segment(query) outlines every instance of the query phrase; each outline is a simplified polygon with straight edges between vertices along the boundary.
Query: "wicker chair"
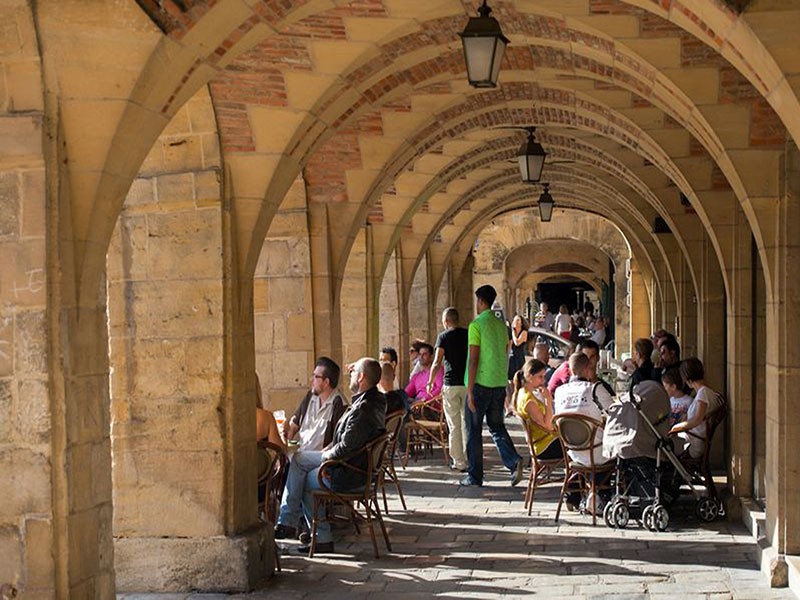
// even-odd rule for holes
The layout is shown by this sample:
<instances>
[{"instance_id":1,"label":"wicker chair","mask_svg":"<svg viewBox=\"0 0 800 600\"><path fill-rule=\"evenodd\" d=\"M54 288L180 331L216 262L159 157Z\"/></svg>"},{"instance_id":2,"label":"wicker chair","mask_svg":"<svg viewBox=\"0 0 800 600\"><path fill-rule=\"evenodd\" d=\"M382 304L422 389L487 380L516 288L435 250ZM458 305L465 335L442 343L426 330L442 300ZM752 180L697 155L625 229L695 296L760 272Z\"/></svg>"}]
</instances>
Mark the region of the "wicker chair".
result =
<instances>
[{"instance_id":1,"label":"wicker chair","mask_svg":"<svg viewBox=\"0 0 800 600\"><path fill-rule=\"evenodd\" d=\"M274 524L278 516L280 504L288 473L289 461L286 453L281 447L262 439L258 444L258 452L265 453L269 461L271 452L274 456L271 463L265 471L259 475L258 482L259 489L265 485L265 494L264 501L259 504L259 515L263 514L268 522ZM275 569L281 572L280 551L276 542L274 542Z\"/></svg>"},{"instance_id":2,"label":"wicker chair","mask_svg":"<svg viewBox=\"0 0 800 600\"><path fill-rule=\"evenodd\" d=\"M533 440L531 438L529 429L524 419L521 419L526 440L532 463L525 498L525 502L524 507L527 509L529 517L531 515L534 496L536 490L539 485L560 481L562 481L563 476L559 475L555 475L555 471L564 467L564 458L550 459L541 459L537 457L534 448Z\"/></svg>"},{"instance_id":3,"label":"wicker chair","mask_svg":"<svg viewBox=\"0 0 800 600\"><path fill-rule=\"evenodd\" d=\"M597 491L611 488L610 481L616 464L612 461L598 465L594 463L594 449L602 446L602 442L595 441L596 433L602 426L602 422L587 416L578 414L562 414L554 416L554 426L560 439L565 457L569 457L568 451L588 451L590 455L590 465L584 465L568 458L565 462L565 476L555 518L556 523L559 518L562 505L570 484L576 481L580 483L580 488L592 497L592 505L593 525L597 525ZM602 477L598 483L598 476Z\"/></svg>"},{"instance_id":4,"label":"wicker chair","mask_svg":"<svg viewBox=\"0 0 800 600\"><path fill-rule=\"evenodd\" d=\"M392 434L388 432L381 435L354 453L341 459L325 461L320 467L318 473L318 480L321 489L313 492L313 516L309 557L313 557L316 547L317 532L320 509L325 508L325 520L332 521L341 519L329 509L336 505L344 506L350 512L350 518L357 532L360 532L357 522L358 519L365 519L368 525L373 546L375 559L380 557L373 525L374 518L379 522L388 551L391 552L391 546L387 531L381 514L377 498L378 487L383 475L387 451ZM326 481L329 469L335 466L361 474L366 484L360 490L342 491L333 490ZM363 470L347 462L362 452L367 455L367 469ZM361 508L363 512L359 511L357 507Z\"/></svg>"},{"instance_id":5,"label":"wicker chair","mask_svg":"<svg viewBox=\"0 0 800 600\"><path fill-rule=\"evenodd\" d=\"M387 449L387 455L383 467L383 472L380 478L379 485L382 493L385 511L388 515L388 506L385 486L387 482L392 484L396 487L403 509L407 511L407 508L395 468L394 461L399 434L405 414L405 410L399 410L387 415L386 420L386 430L391 436Z\"/></svg>"},{"instance_id":6,"label":"wicker chair","mask_svg":"<svg viewBox=\"0 0 800 600\"><path fill-rule=\"evenodd\" d=\"M427 447L432 448L434 444L439 446L443 452L445 463L449 465L449 454L448 443L449 437L442 404L442 396L438 395L428 400L415 402L412 407L409 421L406 425L406 449L403 459L403 466L407 465L410 452L416 457Z\"/></svg>"}]
</instances>

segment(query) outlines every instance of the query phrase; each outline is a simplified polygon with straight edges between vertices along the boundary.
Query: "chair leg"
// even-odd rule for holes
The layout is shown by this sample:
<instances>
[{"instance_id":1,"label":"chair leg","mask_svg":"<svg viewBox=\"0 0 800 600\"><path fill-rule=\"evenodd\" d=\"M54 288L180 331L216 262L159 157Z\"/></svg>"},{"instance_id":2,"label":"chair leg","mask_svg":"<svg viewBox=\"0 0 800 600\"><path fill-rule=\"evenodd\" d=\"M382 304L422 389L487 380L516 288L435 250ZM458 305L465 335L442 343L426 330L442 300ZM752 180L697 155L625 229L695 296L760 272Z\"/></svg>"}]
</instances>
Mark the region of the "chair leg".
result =
<instances>
[{"instance_id":1,"label":"chair leg","mask_svg":"<svg viewBox=\"0 0 800 600\"><path fill-rule=\"evenodd\" d=\"M590 487L592 499L592 506L593 526L597 526L597 520L596 509L597 501L595 479L595 475L594 470L590 472L591 479L591 483Z\"/></svg>"},{"instance_id":2,"label":"chair leg","mask_svg":"<svg viewBox=\"0 0 800 600\"><path fill-rule=\"evenodd\" d=\"M560 496L556 514L555 518L555 522L558 522L559 517L564 498L571 478L571 474L568 467L565 472L565 477Z\"/></svg>"},{"instance_id":3,"label":"chair leg","mask_svg":"<svg viewBox=\"0 0 800 600\"><path fill-rule=\"evenodd\" d=\"M526 497L527 506L528 512L528 516L531 516L532 512L532 508L535 492L537 485L538 470L534 459L531 469Z\"/></svg>"},{"instance_id":4,"label":"chair leg","mask_svg":"<svg viewBox=\"0 0 800 600\"><path fill-rule=\"evenodd\" d=\"M278 542L274 542L274 557L275 569L278 573L282 571L281 565L280 554L280 549L277 543Z\"/></svg>"},{"instance_id":5,"label":"chair leg","mask_svg":"<svg viewBox=\"0 0 800 600\"><path fill-rule=\"evenodd\" d=\"M403 509L406 511L408 510L406 504L402 490L398 480L396 472L393 464L390 464L390 468L392 476L392 480L397 488L398 494L400 498Z\"/></svg>"},{"instance_id":6,"label":"chair leg","mask_svg":"<svg viewBox=\"0 0 800 600\"><path fill-rule=\"evenodd\" d=\"M377 544L377 540L375 534L372 519L370 504L369 499L365 504L365 513L373 546L374 551L374 555L376 559L380 558Z\"/></svg>"},{"instance_id":7,"label":"chair leg","mask_svg":"<svg viewBox=\"0 0 800 600\"><path fill-rule=\"evenodd\" d=\"M313 515L311 533L311 543L309 553L309 558L313 558L316 547L317 535L319 504L320 502L317 497L314 497L313 502Z\"/></svg>"},{"instance_id":8,"label":"chair leg","mask_svg":"<svg viewBox=\"0 0 800 600\"><path fill-rule=\"evenodd\" d=\"M376 502L376 511L375 513L380 525L385 542L388 552L392 552L392 549L385 523L380 512L378 508L377 501Z\"/></svg>"},{"instance_id":9,"label":"chair leg","mask_svg":"<svg viewBox=\"0 0 800 600\"><path fill-rule=\"evenodd\" d=\"M386 514L388 514L388 507L386 491L385 486L385 482L384 480L384 485L381 485L381 491L382 493L384 506Z\"/></svg>"}]
</instances>

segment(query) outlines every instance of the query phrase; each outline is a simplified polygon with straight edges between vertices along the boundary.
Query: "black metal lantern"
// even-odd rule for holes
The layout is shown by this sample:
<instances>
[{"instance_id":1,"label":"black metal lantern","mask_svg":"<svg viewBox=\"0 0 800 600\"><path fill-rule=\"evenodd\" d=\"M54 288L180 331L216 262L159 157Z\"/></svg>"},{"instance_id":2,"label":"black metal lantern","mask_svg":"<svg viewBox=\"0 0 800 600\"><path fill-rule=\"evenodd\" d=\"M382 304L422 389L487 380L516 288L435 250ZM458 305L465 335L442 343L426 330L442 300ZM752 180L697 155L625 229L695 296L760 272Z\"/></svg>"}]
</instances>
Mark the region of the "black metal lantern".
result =
<instances>
[{"instance_id":1,"label":"black metal lantern","mask_svg":"<svg viewBox=\"0 0 800 600\"><path fill-rule=\"evenodd\" d=\"M549 222L551 221L554 205L554 201L549 191L549 183L544 183L544 190L540 196L538 202L540 217L542 222Z\"/></svg>"},{"instance_id":2,"label":"black metal lantern","mask_svg":"<svg viewBox=\"0 0 800 600\"><path fill-rule=\"evenodd\" d=\"M496 87L501 63L505 48L510 40L504 36L497 20L490 16L491 10L485 0L478 10L479 17L470 17L467 25L461 35L467 70L469 84L477 88L492 88Z\"/></svg>"},{"instance_id":3,"label":"black metal lantern","mask_svg":"<svg viewBox=\"0 0 800 600\"><path fill-rule=\"evenodd\" d=\"M523 182L528 183L535 183L539 181L547 154L542 146L534 139L535 127L527 128L529 134L528 139L520 148L518 155L518 159L520 171Z\"/></svg>"}]
</instances>

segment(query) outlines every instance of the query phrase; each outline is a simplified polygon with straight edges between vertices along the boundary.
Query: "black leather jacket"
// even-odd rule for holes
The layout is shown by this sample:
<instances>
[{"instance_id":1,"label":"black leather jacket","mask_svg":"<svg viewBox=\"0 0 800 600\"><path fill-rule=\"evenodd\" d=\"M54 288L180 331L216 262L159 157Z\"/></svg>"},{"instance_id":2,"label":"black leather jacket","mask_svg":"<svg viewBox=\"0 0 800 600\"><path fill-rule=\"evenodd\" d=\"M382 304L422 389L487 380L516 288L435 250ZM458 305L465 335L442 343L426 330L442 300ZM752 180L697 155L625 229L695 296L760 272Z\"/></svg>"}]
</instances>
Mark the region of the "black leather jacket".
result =
<instances>
[{"instance_id":1,"label":"black leather jacket","mask_svg":"<svg viewBox=\"0 0 800 600\"><path fill-rule=\"evenodd\" d=\"M362 448L368 443L385 432L386 399L376 386L353 397L351 405L336 425L331 446L322 453L322 460L340 459ZM332 489L341 491L360 488L366 483L360 474L344 467L334 467L329 470ZM347 462L366 471L367 464L366 455L362 452Z\"/></svg>"}]
</instances>

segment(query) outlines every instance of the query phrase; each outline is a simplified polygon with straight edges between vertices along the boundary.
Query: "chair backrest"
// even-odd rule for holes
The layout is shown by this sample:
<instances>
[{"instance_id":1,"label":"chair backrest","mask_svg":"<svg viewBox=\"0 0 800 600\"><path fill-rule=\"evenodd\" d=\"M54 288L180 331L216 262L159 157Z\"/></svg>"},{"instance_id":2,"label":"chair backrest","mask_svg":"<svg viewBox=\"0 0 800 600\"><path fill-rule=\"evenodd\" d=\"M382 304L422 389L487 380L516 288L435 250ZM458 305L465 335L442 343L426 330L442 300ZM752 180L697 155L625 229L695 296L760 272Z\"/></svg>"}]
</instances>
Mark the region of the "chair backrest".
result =
<instances>
[{"instance_id":1,"label":"chair backrest","mask_svg":"<svg viewBox=\"0 0 800 600\"><path fill-rule=\"evenodd\" d=\"M383 466L386 459L388 446L393 436L391 432L387 431L368 443L365 447L365 451L367 455L367 481L374 483L377 481L383 472Z\"/></svg>"},{"instance_id":2,"label":"chair backrest","mask_svg":"<svg viewBox=\"0 0 800 600\"><path fill-rule=\"evenodd\" d=\"M287 455L283 449L276 445L266 441L261 441L259 444L259 452L265 452L270 451L275 457L265 476L259 479L259 482L265 481L266 487L266 494L264 502L264 509L268 520L273 523L277 520L280 502L288 473L288 469L289 463Z\"/></svg>"},{"instance_id":3,"label":"chair backrest","mask_svg":"<svg viewBox=\"0 0 800 600\"><path fill-rule=\"evenodd\" d=\"M400 409L386 415L385 426L386 432L391 435L387 450L387 455L392 456L393 455L398 441L399 432L405 415L405 410Z\"/></svg>"},{"instance_id":4,"label":"chair backrest","mask_svg":"<svg viewBox=\"0 0 800 600\"><path fill-rule=\"evenodd\" d=\"M703 458L704 464L707 464L710 456L714 434L717 428L725 419L727 415L727 400L721 393L719 396L719 403L715 409L706 415L704 420L706 425L706 439L703 454Z\"/></svg>"},{"instance_id":5,"label":"chair backrest","mask_svg":"<svg viewBox=\"0 0 800 600\"><path fill-rule=\"evenodd\" d=\"M578 414L563 414L554 416L554 425L563 444L566 450L581 451L591 450L599 444L595 440L595 435L601 423L597 420L587 416Z\"/></svg>"}]
</instances>

